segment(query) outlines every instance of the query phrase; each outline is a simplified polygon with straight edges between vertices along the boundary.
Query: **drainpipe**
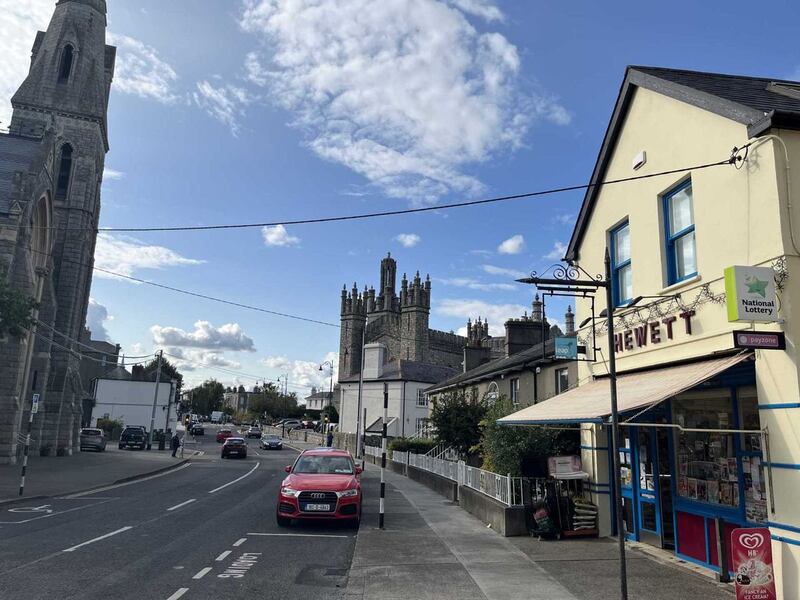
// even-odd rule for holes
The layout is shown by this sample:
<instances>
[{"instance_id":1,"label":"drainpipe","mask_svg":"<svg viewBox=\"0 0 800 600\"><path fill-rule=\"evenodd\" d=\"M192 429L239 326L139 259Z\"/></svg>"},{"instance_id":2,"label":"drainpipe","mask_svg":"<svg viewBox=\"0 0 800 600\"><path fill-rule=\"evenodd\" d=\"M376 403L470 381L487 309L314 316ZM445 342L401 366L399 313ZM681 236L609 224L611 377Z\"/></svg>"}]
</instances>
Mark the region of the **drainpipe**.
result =
<instances>
[{"instance_id":1,"label":"drainpipe","mask_svg":"<svg viewBox=\"0 0 800 600\"><path fill-rule=\"evenodd\" d=\"M406 389L406 381L403 381L403 384L401 396L401 437L405 437L405 417L406 399L405 395Z\"/></svg>"}]
</instances>

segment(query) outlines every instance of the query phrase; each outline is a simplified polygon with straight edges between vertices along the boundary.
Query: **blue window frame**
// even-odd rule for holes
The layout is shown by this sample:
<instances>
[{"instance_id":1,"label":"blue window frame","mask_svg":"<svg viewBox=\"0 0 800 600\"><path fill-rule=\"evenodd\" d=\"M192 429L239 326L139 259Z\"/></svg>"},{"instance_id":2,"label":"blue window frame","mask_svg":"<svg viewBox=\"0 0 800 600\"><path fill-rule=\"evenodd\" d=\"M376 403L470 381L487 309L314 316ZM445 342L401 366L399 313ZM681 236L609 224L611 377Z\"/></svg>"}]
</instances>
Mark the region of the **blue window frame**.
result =
<instances>
[{"instance_id":1,"label":"blue window frame","mask_svg":"<svg viewBox=\"0 0 800 600\"><path fill-rule=\"evenodd\" d=\"M687 180L663 195L663 210L664 220L668 284L671 285L695 276L697 271L695 228L693 210L692 180Z\"/></svg>"},{"instance_id":2,"label":"blue window frame","mask_svg":"<svg viewBox=\"0 0 800 600\"><path fill-rule=\"evenodd\" d=\"M633 297L632 274L629 221L626 221L609 232L612 276L612 294L615 307L623 306L629 303Z\"/></svg>"}]
</instances>

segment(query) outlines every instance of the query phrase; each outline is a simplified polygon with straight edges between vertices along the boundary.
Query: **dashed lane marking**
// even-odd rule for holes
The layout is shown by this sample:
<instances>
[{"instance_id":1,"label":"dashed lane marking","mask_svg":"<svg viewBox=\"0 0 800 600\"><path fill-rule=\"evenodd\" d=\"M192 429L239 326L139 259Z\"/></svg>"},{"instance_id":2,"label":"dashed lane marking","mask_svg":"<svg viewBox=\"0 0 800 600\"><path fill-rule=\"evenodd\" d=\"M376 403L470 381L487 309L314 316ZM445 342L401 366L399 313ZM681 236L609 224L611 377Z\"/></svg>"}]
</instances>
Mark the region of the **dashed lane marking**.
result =
<instances>
[{"instance_id":1,"label":"dashed lane marking","mask_svg":"<svg viewBox=\"0 0 800 600\"><path fill-rule=\"evenodd\" d=\"M201 579L203 577L209 572L212 570L212 567L206 567L202 569L192 577L192 579L197 580Z\"/></svg>"},{"instance_id":2,"label":"dashed lane marking","mask_svg":"<svg viewBox=\"0 0 800 600\"><path fill-rule=\"evenodd\" d=\"M223 552L215 559L215 560L219 562L223 561L226 557L232 553L232 551L231 550L227 550Z\"/></svg>"},{"instance_id":3,"label":"dashed lane marking","mask_svg":"<svg viewBox=\"0 0 800 600\"><path fill-rule=\"evenodd\" d=\"M188 590L189 592L189 588L179 588L177 591L167 598L167 600L177 600L183 596Z\"/></svg>"},{"instance_id":4,"label":"dashed lane marking","mask_svg":"<svg viewBox=\"0 0 800 600\"><path fill-rule=\"evenodd\" d=\"M132 526L127 526L119 529L97 537L87 541L81 543L66 549L62 552L72 552L80 548L93 543L113 536L124 532L129 530L133 528Z\"/></svg>"},{"instance_id":5,"label":"dashed lane marking","mask_svg":"<svg viewBox=\"0 0 800 600\"><path fill-rule=\"evenodd\" d=\"M232 544L233 547L237 547L243 544L247 539L248 538L241 538L236 541L236 542Z\"/></svg>"},{"instance_id":6,"label":"dashed lane marking","mask_svg":"<svg viewBox=\"0 0 800 600\"><path fill-rule=\"evenodd\" d=\"M190 499L167 509L167 511L172 511L187 505L196 501L196 499Z\"/></svg>"},{"instance_id":7,"label":"dashed lane marking","mask_svg":"<svg viewBox=\"0 0 800 600\"><path fill-rule=\"evenodd\" d=\"M261 462L257 462L254 466L249 472L242 476L236 479L214 489L207 493L212 494L221 490L240 481L244 479L254 472L259 466Z\"/></svg>"},{"instance_id":8,"label":"dashed lane marking","mask_svg":"<svg viewBox=\"0 0 800 600\"><path fill-rule=\"evenodd\" d=\"M254 536L286 537L301 537L324 538L350 538L356 536L326 534L312 534L290 533L270 533L248 532L247 535Z\"/></svg>"}]
</instances>

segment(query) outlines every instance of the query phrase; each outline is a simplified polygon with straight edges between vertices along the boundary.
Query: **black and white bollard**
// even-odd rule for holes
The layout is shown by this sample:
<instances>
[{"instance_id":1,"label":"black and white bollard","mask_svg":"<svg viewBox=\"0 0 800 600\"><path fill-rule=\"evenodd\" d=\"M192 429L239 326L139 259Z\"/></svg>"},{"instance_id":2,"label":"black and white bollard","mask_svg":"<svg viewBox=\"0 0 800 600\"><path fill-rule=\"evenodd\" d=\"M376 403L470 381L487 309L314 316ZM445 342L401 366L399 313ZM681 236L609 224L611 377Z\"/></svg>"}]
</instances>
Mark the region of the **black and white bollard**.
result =
<instances>
[{"instance_id":1,"label":"black and white bollard","mask_svg":"<svg viewBox=\"0 0 800 600\"><path fill-rule=\"evenodd\" d=\"M388 405L388 383L384 381L383 398L382 438L381 471L380 496L379 505L379 528L384 529L385 500L385 474L386 464L387 442Z\"/></svg>"}]
</instances>

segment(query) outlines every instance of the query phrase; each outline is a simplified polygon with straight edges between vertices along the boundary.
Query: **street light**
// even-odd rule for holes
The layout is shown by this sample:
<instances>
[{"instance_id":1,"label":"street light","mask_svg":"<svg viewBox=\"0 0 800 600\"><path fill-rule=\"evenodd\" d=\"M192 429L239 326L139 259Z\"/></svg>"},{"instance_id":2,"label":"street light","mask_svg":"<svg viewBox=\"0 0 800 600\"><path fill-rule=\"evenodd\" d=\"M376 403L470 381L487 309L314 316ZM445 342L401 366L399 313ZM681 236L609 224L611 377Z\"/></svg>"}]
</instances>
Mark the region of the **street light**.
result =
<instances>
[{"instance_id":1,"label":"street light","mask_svg":"<svg viewBox=\"0 0 800 600\"><path fill-rule=\"evenodd\" d=\"M332 405L333 396L332 392L333 372L333 363L330 361L324 361L319 367L319 371L323 371L323 366L328 366L330 370L330 387L328 401L328 406Z\"/></svg>"}]
</instances>

